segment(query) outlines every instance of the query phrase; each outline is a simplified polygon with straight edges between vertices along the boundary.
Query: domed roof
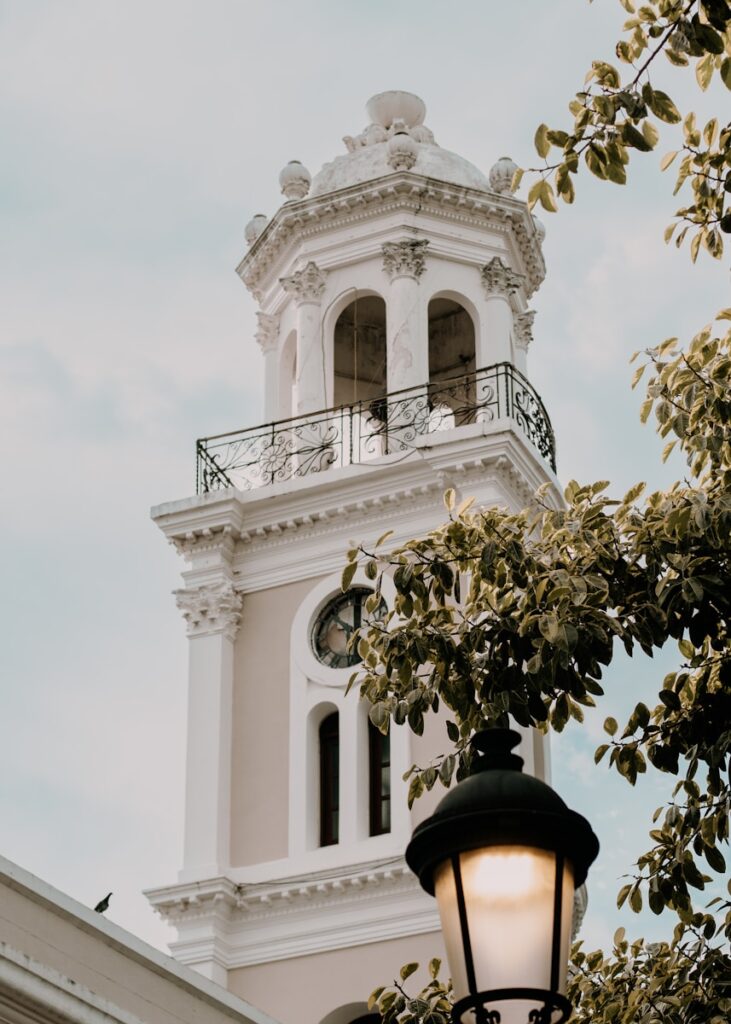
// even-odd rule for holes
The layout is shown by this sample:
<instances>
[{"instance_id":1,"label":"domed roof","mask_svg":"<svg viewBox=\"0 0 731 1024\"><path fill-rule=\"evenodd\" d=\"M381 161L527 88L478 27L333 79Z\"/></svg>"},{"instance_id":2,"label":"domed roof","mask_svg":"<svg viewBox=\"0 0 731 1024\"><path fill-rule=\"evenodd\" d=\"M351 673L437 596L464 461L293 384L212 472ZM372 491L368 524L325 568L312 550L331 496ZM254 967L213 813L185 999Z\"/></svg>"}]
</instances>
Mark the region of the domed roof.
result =
<instances>
[{"instance_id":1,"label":"domed roof","mask_svg":"<svg viewBox=\"0 0 731 1024\"><path fill-rule=\"evenodd\" d=\"M432 133L423 123L426 110L423 101L413 94L401 91L390 91L375 95L367 104L367 112L372 121L361 134L355 137L347 136L343 140L348 151L325 165L313 178L310 195L319 195L391 174L402 167L395 153L396 147L389 147L389 140L397 135L408 135L416 144L416 157L410 169L414 173L447 182L484 191L492 191L487 177L469 161L437 144Z\"/></svg>"}]
</instances>

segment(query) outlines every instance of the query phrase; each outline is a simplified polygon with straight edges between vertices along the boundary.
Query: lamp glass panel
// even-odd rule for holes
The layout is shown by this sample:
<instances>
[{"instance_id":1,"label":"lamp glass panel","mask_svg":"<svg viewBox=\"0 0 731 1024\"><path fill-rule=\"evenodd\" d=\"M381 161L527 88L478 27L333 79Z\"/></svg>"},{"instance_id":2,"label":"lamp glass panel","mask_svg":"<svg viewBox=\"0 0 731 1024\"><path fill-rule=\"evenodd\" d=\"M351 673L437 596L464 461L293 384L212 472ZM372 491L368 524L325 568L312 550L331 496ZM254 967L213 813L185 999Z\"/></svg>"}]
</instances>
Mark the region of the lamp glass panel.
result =
<instances>
[{"instance_id":1,"label":"lamp glass panel","mask_svg":"<svg viewBox=\"0 0 731 1024\"><path fill-rule=\"evenodd\" d=\"M460 862L465 904L477 991L514 987L550 989L556 866L555 853L525 846L492 846L460 854ZM451 861L446 861L435 871L435 889L456 1000L470 994L465 956L465 942L461 929L455 881ZM565 992L574 890L572 867L567 863L564 868L558 991ZM526 1024L529 1009L538 1004L522 1002L511 1005L503 1001L500 1006L503 1024Z\"/></svg>"}]
</instances>

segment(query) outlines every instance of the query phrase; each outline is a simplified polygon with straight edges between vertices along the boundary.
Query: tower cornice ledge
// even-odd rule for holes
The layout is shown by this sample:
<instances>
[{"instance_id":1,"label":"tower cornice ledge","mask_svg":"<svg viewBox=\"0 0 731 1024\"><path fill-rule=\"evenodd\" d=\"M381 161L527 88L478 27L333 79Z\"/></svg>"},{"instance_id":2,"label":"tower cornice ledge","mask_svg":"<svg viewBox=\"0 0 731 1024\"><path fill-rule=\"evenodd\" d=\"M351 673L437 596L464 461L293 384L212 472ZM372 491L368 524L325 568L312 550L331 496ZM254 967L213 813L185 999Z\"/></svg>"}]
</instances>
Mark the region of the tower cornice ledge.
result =
<instances>
[{"instance_id":1,"label":"tower cornice ledge","mask_svg":"<svg viewBox=\"0 0 731 1024\"><path fill-rule=\"evenodd\" d=\"M511 195L494 193L441 181L411 172L401 171L325 194L287 203L277 211L237 267L237 273L250 292L258 299L276 276L277 265L296 242L327 231L332 227L371 220L380 214L401 211L411 214L432 215L445 220L505 231L507 226L513 235L525 278L526 296L531 297L546 276L540 236L525 202Z\"/></svg>"},{"instance_id":2,"label":"tower cornice ledge","mask_svg":"<svg viewBox=\"0 0 731 1024\"><path fill-rule=\"evenodd\" d=\"M475 495L478 505L504 505L516 510L527 506L541 483L552 484L546 499L558 509L562 504L562 491L554 474L510 421L461 428L458 440L447 440L415 451L406 460L400 452L369 463L306 476L252 491L225 490L153 507L152 518L181 555L192 564L192 578L205 577L212 547L225 532L236 544L230 563L237 592L247 593L341 569L351 538L367 542L383 532L385 523L394 530L394 546L432 527L436 517L443 516L443 491L454 485L464 497Z\"/></svg>"}]
</instances>

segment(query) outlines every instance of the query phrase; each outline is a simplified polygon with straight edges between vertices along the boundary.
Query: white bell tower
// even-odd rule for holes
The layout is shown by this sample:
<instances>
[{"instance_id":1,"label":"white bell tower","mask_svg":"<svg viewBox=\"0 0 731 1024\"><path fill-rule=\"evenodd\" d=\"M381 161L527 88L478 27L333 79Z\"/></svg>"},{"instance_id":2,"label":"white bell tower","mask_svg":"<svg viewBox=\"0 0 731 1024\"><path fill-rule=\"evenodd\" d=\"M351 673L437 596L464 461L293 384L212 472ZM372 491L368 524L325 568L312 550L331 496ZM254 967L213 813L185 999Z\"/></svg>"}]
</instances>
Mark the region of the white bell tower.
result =
<instances>
[{"instance_id":1,"label":"white bell tower","mask_svg":"<svg viewBox=\"0 0 731 1024\"><path fill-rule=\"evenodd\" d=\"M440 953L437 909L405 867L402 854L415 823L429 813L440 793L435 792L408 812L403 771L446 750L444 722L431 722L422 738L396 726L385 741L369 725L366 707L344 690L355 659L346 642L360 621L370 581L357 577L347 595L339 590L346 548L394 530L394 544L434 527L444 519L442 494L449 485L481 504L521 509L539 485L549 483L549 501L562 501L554 473L554 439L546 410L525 375L534 317L528 301L543 280L542 227L510 190L514 164L502 157L486 177L471 163L438 145L425 123L425 104L409 92L385 92L368 101L369 126L314 177L296 160L279 175L285 202L270 219L258 214L246 227L249 248L237 271L259 305L256 337L264 356L265 425L198 442L198 494L154 508L152 517L188 563L176 599L187 623L190 649L186 814L183 865L176 883L147 892L152 905L179 930L173 954L287 1024L347 1024L366 1014L366 995L407 962ZM548 776L547 750L541 737L525 730L521 752L528 772Z\"/></svg>"}]
</instances>

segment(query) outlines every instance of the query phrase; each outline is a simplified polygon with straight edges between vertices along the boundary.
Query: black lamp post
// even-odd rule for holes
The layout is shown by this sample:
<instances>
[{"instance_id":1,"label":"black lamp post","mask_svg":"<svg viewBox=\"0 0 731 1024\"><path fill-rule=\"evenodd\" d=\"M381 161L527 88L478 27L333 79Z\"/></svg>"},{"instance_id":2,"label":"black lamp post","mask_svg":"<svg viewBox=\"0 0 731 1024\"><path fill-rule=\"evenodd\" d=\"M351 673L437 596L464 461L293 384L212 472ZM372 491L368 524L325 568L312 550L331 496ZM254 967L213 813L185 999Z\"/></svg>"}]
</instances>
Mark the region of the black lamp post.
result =
<instances>
[{"instance_id":1,"label":"black lamp post","mask_svg":"<svg viewBox=\"0 0 731 1024\"><path fill-rule=\"evenodd\" d=\"M569 809L551 787L522 771L523 760L511 751L520 741L520 734L510 729L489 729L474 735L472 773L444 797L433 814L416 828L406 851L406 860L425 890L437 898L456 1002L453 1011L453 1024L562 1024L572 1011L565 994L575 889L585 881L587 870L598 854L599 843L586 819Z\"/></svg>"}]
</instances>

